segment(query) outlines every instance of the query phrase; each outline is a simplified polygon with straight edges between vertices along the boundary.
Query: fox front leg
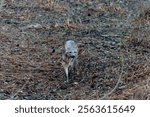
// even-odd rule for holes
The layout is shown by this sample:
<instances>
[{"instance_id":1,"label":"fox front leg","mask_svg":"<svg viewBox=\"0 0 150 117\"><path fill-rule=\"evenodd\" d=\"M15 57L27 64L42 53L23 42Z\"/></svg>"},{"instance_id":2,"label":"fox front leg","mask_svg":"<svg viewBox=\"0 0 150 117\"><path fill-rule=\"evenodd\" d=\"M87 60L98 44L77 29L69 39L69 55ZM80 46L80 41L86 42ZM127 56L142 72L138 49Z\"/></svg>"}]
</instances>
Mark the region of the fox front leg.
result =
<instances>
[{"instance_id":1,"label":"fox front leg","mask_svg":"<svg viewBox=\"0 0 150 117\"><path fill-rule=\"evenodd\" d=\"M66 79L67 77L67 82L69 82L69 74L68 67L66 67L65 69Z\"/></svg>"}]
</instances>

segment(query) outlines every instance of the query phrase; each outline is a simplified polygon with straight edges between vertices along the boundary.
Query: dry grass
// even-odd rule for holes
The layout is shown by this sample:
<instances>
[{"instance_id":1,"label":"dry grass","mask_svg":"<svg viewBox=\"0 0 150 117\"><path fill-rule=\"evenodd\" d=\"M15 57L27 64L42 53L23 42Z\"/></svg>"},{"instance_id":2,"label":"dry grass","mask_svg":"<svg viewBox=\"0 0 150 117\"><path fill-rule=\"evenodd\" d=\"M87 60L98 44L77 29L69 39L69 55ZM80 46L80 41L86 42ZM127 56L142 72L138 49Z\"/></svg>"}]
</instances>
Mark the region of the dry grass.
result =
<instances>
[{"instance_id":1,"label":"dry grass","mask_svg":"<svg viewBox=\"0 0 150 117\"><path fill-rule=\"evenodd\" d=\"M0 13L0 62L0 99L47 99L51 100L58 99L133 99L143 99L150 100L150 48L150 28L149 24L150 24L149 2L131 1L126 1L122 0L114 2L83 0L61 1L63 0L33 0L29 1L17 0L6 0L3 6L1 2ZM79 43L79 65L78 72L74 75L74 79L69 83L65 83L65 75L60 62L61 58L61 50L64 46L64 44L67 39L73 39Z\"/></svg>"}]
</instances>

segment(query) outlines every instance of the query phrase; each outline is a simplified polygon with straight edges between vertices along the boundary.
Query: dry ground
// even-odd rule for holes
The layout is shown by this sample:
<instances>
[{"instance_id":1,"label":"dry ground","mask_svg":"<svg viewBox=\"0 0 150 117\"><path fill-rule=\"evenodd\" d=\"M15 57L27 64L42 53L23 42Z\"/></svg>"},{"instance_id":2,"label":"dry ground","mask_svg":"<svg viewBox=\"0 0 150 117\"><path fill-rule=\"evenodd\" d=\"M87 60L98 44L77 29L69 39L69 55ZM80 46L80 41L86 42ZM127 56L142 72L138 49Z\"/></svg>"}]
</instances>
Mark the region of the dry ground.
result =
<instances>
[{"instance_id":1,"label":"dry ground","mask_svg":"<svg viewBox=\"0 0 150 117\"><path fill-rule=\"evenodd\" d=\"M150 99L150 21L150 4L149 0L141 2L137 0L136 2L133 1L119 0L112 2L108 0L39 0L1 0L0 11L0 99L25 99L29 100L34 99L45 99L49 100L62 99ZM61 50L64 46L64 44L67 39L73 39L79 44L79 65L77 73L74 75L74 79L68 83L65 83L65 76L64 71L61 65ZM117 81L119 83L116 88Z\"/></svg>"}]
</instances>

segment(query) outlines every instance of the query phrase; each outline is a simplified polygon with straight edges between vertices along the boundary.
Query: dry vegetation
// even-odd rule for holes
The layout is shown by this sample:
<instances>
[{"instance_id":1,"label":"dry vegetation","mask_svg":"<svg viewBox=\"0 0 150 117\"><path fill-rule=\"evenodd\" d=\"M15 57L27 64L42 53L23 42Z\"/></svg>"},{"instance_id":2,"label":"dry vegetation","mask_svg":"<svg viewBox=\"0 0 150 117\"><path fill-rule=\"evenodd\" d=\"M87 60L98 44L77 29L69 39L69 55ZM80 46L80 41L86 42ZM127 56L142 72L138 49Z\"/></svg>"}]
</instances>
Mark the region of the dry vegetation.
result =
<instances>
[{"instance_id":1,"label":"dry vegetation","mask_svg":"<svg viewBox=\"0 0 150 117\"><path fill-rule=\"evenodd\" d=\"M46 99L50 100L59 99L150 99L150 4L149 0L143 0L142 2L139 0L134 1L121 0L117 0L113 2L110 0L59 0L1 0L0 9L0 99ZM68 39L74 39L79 45L79 66L78 71L75 75L73 80L68 83L63 82L66 80L64 72L60 62L61 56L61 50L64 46L64 42Z\"/></svg>"}]
</instances>

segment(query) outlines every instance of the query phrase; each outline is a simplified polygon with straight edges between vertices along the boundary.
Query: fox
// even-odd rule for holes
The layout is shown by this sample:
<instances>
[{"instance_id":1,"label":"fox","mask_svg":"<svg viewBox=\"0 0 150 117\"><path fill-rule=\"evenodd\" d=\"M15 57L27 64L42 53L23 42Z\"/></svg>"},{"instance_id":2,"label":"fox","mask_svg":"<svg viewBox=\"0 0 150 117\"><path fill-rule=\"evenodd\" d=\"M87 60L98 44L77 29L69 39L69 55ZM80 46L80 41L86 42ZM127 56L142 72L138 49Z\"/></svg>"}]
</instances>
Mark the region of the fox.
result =
<instances>
[{"instance_id":1,"label":"fox","mask_svg":"<svg viewBox=\"0 0 150 117\"><path fill-rule=\"evenodd\" d=\"M74 73L77 69L77 65L78 61L77 63L78 53L78 48L76 42L73 40L67 40L65 43L65 48L63 49L62 56L62 65L64 69L67 80L68 83L69 81L69 76L71 71L74 71Z\"/></svg>"}]
</instances>

